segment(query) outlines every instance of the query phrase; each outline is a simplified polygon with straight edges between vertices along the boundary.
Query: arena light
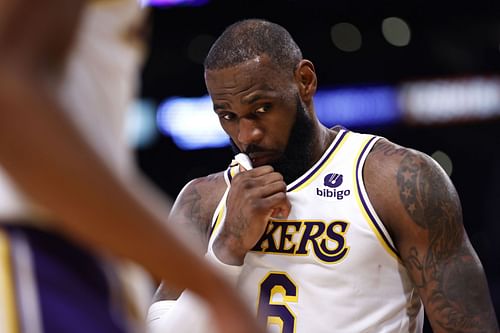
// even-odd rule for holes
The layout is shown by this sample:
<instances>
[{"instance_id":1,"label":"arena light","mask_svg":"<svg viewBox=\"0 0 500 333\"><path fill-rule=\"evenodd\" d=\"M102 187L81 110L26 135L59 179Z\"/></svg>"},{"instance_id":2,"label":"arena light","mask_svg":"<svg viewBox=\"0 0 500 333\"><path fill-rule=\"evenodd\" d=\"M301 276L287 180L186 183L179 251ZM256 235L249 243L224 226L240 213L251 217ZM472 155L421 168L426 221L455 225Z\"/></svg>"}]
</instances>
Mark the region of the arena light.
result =
<instances>
[{"instance_id":1,"label":"arena light","mask_svg":"<svg viewBox=\"0 0 500 333\"><path fill-rule=\"evenodd\" d=\"M394 46L401 47L406 46L410 43L411 37L411 31L407 23L403 19L396 17L389 17L384 19L382 23L382 33L387 42Z\"/></svg>"},{"instance_id":2,"label":"arena light","mask_svg":"<svg viewBox=\"0 0 500 333\"><path fill-rule=\"evenodd\" d=\"M362 37L361 33L358 28L354 25L350 23L346 22L343 22L333 25L330 31L331 39L334 45L341 50L345 52L352 52L356 51L360 49L362 45Z\"/></svg>"},{"instance_id":3,"label":"arena light","mask_svg":"<svg viewBox=\"0 0 500 333\"><path fill-rule=\"evenodd\" d=\"M486 78L480 78L470 78L414 82L403 84L401 88L399 100L400 106L403 112L403 116L404 120L410 123L428 124L482 120L500 116L500 77Z\"/></svg>"},{"instance_id":4,"label":"arena light","mask_svg":"<svg viewBox=\"0 0 500 333\"><path fill-rule=\"evenodd\" d=\"M431 157L441 166L446 173L447 175L451 177L453 169L453 163L449 155L444 152L440 150L438 150L433 153L432 153Z\"/></svg>"},{"instance_id":5,"label":"arena light","mask_svg":"<svg viewBox=\"0 0 500 333\"><path fill-rule=\"evenodd\" d=\"M400 110L398 109L397 96L397 92L396 88L385 86L371 87L340 88L329 90L322 89L318 91L314 99L316 112L320 121L326 126L341 125L348 127L361 127L379 125L393 123L399 121Z\"/></svg>"},{"instance_id":6,"label":"arena light","mask_svg":"<svg viewBox=\"0 0 500 333\"><path fill-rule=\"evenodd\" d=\"M206 95L198 98L186 98L174 97L169 99L162 103L158 109L157 116L157 123L160 130L164 134L171 137L179 148L187 150L222 147L228 145L228 137L219 124L218 118L214 112L210 96Z\"/></svg>"}]
</instances>

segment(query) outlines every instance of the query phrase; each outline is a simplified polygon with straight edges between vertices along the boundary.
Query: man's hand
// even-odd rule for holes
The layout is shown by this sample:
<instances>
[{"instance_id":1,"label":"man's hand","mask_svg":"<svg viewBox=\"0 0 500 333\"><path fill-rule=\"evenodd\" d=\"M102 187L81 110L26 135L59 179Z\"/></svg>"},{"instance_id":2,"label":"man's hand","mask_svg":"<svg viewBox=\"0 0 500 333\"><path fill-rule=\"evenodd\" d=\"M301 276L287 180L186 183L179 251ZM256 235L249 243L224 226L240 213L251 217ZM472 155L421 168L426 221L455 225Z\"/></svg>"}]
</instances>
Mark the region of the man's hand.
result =
<instances>
[{"instance_id":1,"label":"man's hand","mask_svg":"<svg viewBox=\"0 0 500 333\"><path fill-rule=\"evenodd\" d=\"M282 217L288 217L291 207L286 195L286 185L281 174L274 171L271 166L262 166L254 169L241 172L234 176L226 203L226 216L223 228L214 243L214 252L221 261L233 265L241 265L247 252L256 244L264 232L270 218L278 214Z\"/></svg>"}]
</instances>

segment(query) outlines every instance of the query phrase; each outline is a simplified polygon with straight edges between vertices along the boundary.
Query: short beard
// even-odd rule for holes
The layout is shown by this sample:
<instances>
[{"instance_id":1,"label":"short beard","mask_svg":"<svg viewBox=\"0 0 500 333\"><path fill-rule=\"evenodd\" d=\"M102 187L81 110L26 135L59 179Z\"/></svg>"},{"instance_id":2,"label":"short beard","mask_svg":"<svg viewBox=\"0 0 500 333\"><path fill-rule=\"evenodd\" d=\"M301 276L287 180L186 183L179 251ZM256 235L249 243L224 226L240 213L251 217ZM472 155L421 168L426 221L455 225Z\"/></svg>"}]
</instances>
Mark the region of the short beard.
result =
<instances>
[{"instance_id":1,"label":"short beard","mask_svg":"<svg viewBox=\"0 0 500 333\"><path fill-rule=\"evenodd\" d=\"M296 97L296 114L294 123L291 130L287 145L283 154L279 159L269 164L284 177L286 184L290 184L304 174L313 164L313 151L314 123L307 112L298 95ZM241 152L232 139L230 139L232 149L235 154Z\"/></svg>"}]
</instances>

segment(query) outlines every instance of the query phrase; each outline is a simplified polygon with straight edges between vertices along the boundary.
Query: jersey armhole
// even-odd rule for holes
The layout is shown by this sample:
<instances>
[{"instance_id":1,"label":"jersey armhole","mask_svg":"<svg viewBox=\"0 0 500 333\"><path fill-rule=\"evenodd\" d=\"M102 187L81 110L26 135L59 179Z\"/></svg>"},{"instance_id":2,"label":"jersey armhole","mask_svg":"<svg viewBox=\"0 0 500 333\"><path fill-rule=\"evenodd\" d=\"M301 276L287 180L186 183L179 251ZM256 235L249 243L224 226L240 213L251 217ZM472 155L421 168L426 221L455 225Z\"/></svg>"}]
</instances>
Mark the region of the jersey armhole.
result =
<instances>
[{"instance_id":1,"label":"jersey armhole","mask_svg":"<svg viewBox=\"0 0 500 333\"><path fill-rule=\"evenodd\" d=\"M356 196L357 202L364 217L370 227L385 250L392 256L399 261L401 260L398 252L390 235L374 208L368 196L364 182L363 175L363 169L367 156L375 144L382 137L369 135L364 141L357 155L357 160L354 169L354 178L356 181Z\"/></svg>"}]
</instances>

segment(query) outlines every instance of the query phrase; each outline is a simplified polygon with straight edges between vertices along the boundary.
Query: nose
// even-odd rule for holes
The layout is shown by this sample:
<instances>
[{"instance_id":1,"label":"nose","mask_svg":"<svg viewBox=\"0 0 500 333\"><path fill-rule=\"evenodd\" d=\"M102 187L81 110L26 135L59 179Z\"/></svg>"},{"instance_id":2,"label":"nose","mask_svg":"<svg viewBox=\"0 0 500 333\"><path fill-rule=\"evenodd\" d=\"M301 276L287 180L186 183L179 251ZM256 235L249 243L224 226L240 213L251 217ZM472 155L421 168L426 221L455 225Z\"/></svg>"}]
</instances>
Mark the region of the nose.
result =
<instances>
[{"instance_id":1,"label":"nose","mask_svg":"<svg viewBox=\"0 0 500 333\"><path fill-rule=\"evenodd\" d=\"M241 118L239 121L238 136L238 140L240 143L245 145L257 143L262 139L263 135L263 131L257 125L255 121L251 119Z\"/></svg>"}]
</instances>

